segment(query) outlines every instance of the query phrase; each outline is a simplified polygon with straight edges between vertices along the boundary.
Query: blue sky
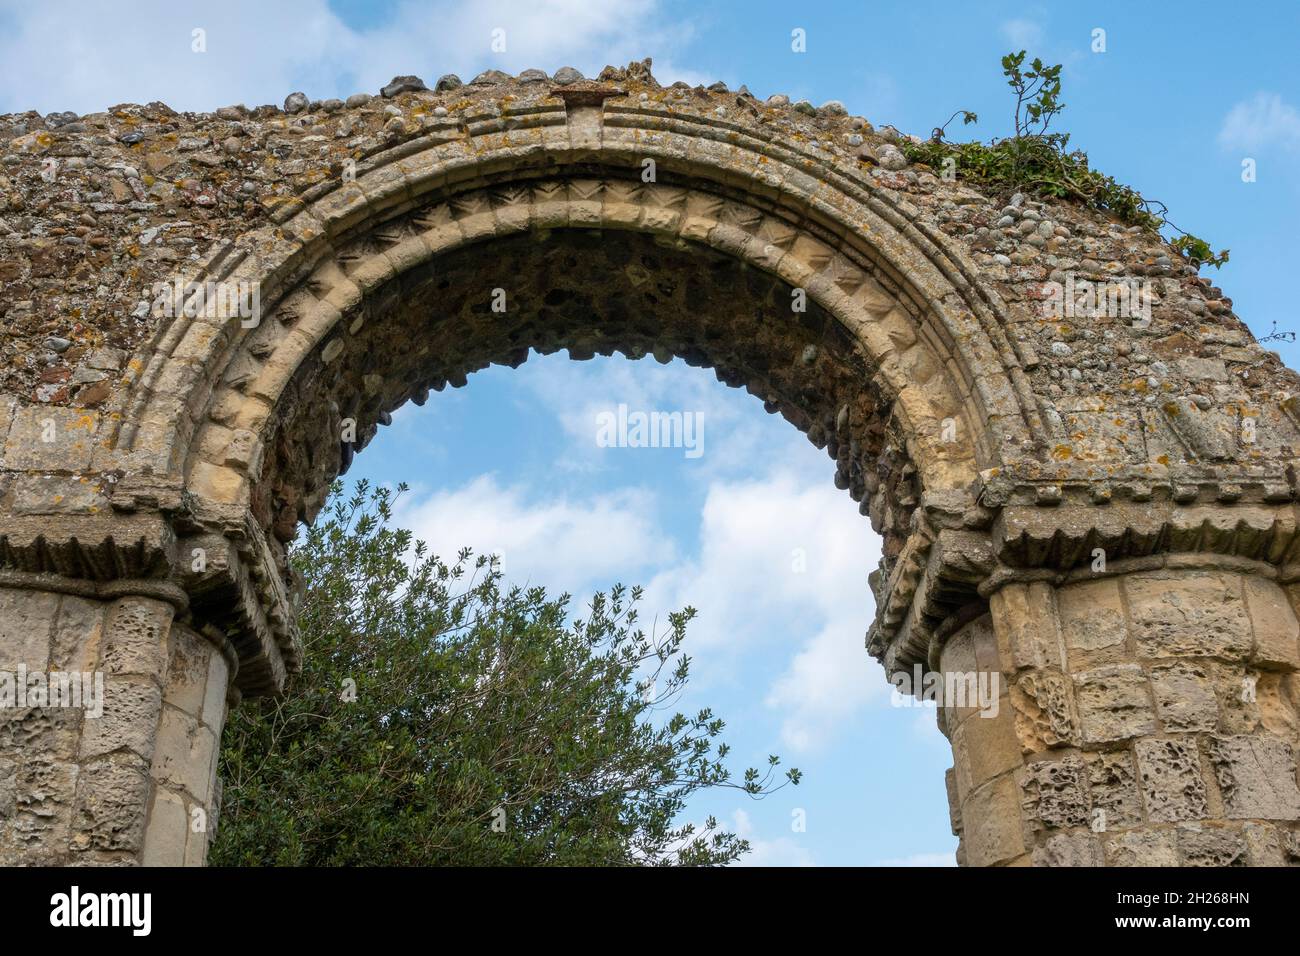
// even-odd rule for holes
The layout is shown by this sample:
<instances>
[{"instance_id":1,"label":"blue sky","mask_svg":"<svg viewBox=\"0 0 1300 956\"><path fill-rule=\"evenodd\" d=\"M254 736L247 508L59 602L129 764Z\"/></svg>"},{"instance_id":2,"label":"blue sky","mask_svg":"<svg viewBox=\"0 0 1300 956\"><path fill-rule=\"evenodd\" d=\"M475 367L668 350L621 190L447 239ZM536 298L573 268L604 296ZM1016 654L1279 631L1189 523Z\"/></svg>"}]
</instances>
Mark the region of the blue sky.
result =
<instances>
[{"instance_id":1,"label":"blue sky","mask_svg":"<svg viewBox=\"0 0 1300 956\"><path fill-rule=\"evenodd\" d=\"M592 76L604 65L652 55L660 81L745 83L756 95L843 101L852 113L923 136L959 108L978 112L981 122L957 135L985 138L1008 133L1011 107L998 62L1002 53L1022 48L1064 66L1062 128L1098 168L1168 204L1174 222L1232 253L1231 263L1213 276L1257 335L1300 330L1287 288L1300 202L1300 3L1069 4L999 2L810 4L669 2L663 0L401 3L230 0L215 6L172 1L131 5L0 2L0 110L95 111L117 102L162 100L177 109L208 110L231 103L279 103L294 89L319 98L375 90L395 74L414 73L431 82L440 74L572 65ZM726 389L702 370L612 358L576 364L559 355L474 375L469 388L435 395L424 408L405 407L358 460L350 476L412 484L401 518L446 553L463 544L505 553L507 575L582 594L617 581L647 585L646 617L692 602L701 612L690 641L697 664L688 706L707 702L726 718L738 765L761 761L773 750L805 771L806 783L758 803L721 795L691 808L697 817L711 811L752 839L755 864L952 863L942 775L952 758L929 710L890 707L889 686L861 646L873 610L864 578L877 561L879 543L846 494L834 491L830 459L746 394ZM594 416L622 402L633 408L703 412L705 454L689 460L680 449L599 448ZM488 43L494 27L506 29L507 52L494 55ZM790 51L794 28L806 31L807 53ZM193 29L206 30L207 52L192 52ZM1272 344L1295 367L1300 345ZM1255 160L1256 182L1241 181L1245 158ZM1105 30L1105 53L1091 51L1096 28ZM803 833L790 826L795 809L807 816ZM796 548L806 556L806 569L795 571Z\"/></svg>"}]
</instances>

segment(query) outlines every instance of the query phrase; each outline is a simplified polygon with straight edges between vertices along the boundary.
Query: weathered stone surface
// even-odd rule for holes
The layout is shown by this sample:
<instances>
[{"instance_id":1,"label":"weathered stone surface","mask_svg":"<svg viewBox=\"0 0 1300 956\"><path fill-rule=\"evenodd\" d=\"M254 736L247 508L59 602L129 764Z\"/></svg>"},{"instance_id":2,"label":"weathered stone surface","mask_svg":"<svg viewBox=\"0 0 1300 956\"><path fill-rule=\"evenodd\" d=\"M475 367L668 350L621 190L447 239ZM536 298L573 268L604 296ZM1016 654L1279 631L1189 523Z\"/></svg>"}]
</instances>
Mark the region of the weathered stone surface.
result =
<instances>
[{"instance_id":1,"label":"weathered stone surface","mask_svg":"<svg viewBox=\"0 0 1300 956\"><path fill-rule=\"evenodd\" d=\"M1171 829L1138 828L1103 838L1107 865L1119 867L1172 867L1181 865L1175 832Z\"/></svg>"},{"instance_id":2,"label":"weathered stone surface","mask_svg":"<svg viewBox=\"0 0 1300 956\"><path fill-rule=\"evenodd\" d=\"M1209 754L1229 818L1269 820L1300 820L1300 794L1296 782L1296 756L1291 744L1267 734L1213 737L1209 746Z\"/></svg>"},{"instance_id":3,"label":"weathered stone surface","mask_svg":"<svg viewBox=\"0 0 1300 956\"><path fill-rule=\"evenodd\" d=\"M1090 825L1091 816L1087 786L1087 772L1081 757L1070 755L1059 761L1042 760L1028 765L1022 783L1025 796L1024 805L1028 818L1046 828L1065 829Z\"/></svg>"},{"instance_id":4,"label":"weathered stone surface","mask_svg":"<svg viewBox=\"0 0 1300 956\"><path fill-rule=\"evenodd\" d=\"M1055 833L1033 851L1032 866L1070 866L1095 867L1104 865L1104 856L1100 841L1094 834L1086 832L1080 833Z\"/></svg>"},{"instance_id":5,"label":"weathered stone surface","mask_svg":"<svg viewBox=\"0 0 1300 956\"><path fill-rule=\"evenodd\" d=\"M1214 689L1214 678L1205 665L1187 662L1153 666L1150 671L1152 690L1161 727L1167 732L1213 731L1217 728L1219 719L1217 698Z\"/></svg>"},{"instance_id":6,"label":"weathered stone surface","mask_svg":"<svg viewBox=\"0 0 1300 956\"><path fill-rule=\"evenodd\" d=\"M1134 637L1140 655L1149 659L1183 656L1208 656L1236 660L1244 660L1251 650L1251 630L1237 577L1210 573L1188 573L1173 575L1163 571L1129 576L1124 582L1131 608Z\"/></svg>"},{"instance_id":7,"label":"weathered stone surface","mask_svg":"<svg viewBox=\"0 0 1300 956\"><path fill-rule=\"evenodd\" d=\"M1117 664L1074 674L1076 704L1078 708L1082 739L1087 743L1107 743L1146 735L1155 731L1156 724L1146 676L1141 667L1134 664Z\"/></svg>"},{"instance_id":8,"label":"weathered stone surface","mask_svg":"<svg viewBox=\"0 0 1300 956\"><path fill-rule=\"evenodd\" d=\"M1089 827L1096 832L1110 832L1140 825L1143 820L1143 811L1132 754L1126 750L1110 753L1088 755L1088 769L1089 787L1093 809Z\"/></svg>"},{"instance_id":9,"label":"weathered stone surface","mask_svg":"<svg viewBox=\"0 0 1300 956\"><path fill-rule=\"evenodd\" d=\"M1093 582L1082 582L1062 588L1058 593L1058 605L1062 633L1071 668L1078 668L1122 660L1125 656L1125 642L1128 635L1118 578L1107 578Z\"/></svg>"},{"instance_id":10,"label":"weathered stone surface","mask_svg":"<svg viewBox=\"0 0 1300 956\"><path fill-rule=\"evenodd\" d=\"M1192 824L1182 824L1177 827L1177 841L1183 866L1217 867L1247 866L1247 847L1241 831L1233 828Z\"/></svg>"},{"instance_id":11,"label":"weathered stone surface","mask_svg":"<svg viewBox=\"0 0 1300 956\"><path fill-rule=\"evenodd\" d=\"M1016 719L1016 734L1024 751L1031 753L1079 741L1074 721L1070 678L1051 670L1038 670L1020 676L1012 688L1009 697Z\"/></svg>"},{"instance_id":12,"label":"weathered stone surface","mask_svg":"<svg viewBox=\"0 0 1300 956\"><path fill-rule=\"evenodd\" d=\"M287 558L299 526L319 512L330 484L406 400L418 401L492 363L518 365L530 350L680 358L756 395L830 454L836 479L884 539L869 648L888 668L1001 675L996 718L948 702L941 723L955 746L950 789L962 863L1063 865L1096 859L1099 835L1107 863L1259 860L1294 854L1294 759L1300 658L1288 567L1296 548L1297 376L1254 341L1229 300L1161 238L1069 201L989 195L910 160L912 139L827 104L656 83L646 60L586 80L574 69L440 78L432 90L408 75L370 96L191 114L128 104L85 117L29 113L0 117L0 206L0 580L0 660L101 669L115 694L99 727L31 709L0 723L0 770L24 757L49 785L50 816L20 810L25 790L0 783L0 815L23 819L28 836L0 851L59 862L201 861L207 843L175 832L182 815L211 796L210 766L233 672L243 694L276 693L300 660ZM1051 312L1063 282L1150 283L1150 322L1092 309L1081 323ZM211 310L178 284L196 275L220 281ZM188 567L187 542L202 540L215 559L203 572ZM485 292L505 282L506 312L485 312ZM649 159L663 175L648 183L627 173Z\"/></svg>"},{"instance_id":13,"label":"weathered stone surface","mask_svg":"<svg viewBox=\"0 0 1300 956\"><path fill-rule=\"evenodd\" d=\"M1206 816L1209 808L1205 783L1201 773L1200 759L1194 741L1190 739L1143 739L1135 744L1139 778L1148 820L1155 822L1169 822L1200 819Z\"/></svg>"}]
</instances>

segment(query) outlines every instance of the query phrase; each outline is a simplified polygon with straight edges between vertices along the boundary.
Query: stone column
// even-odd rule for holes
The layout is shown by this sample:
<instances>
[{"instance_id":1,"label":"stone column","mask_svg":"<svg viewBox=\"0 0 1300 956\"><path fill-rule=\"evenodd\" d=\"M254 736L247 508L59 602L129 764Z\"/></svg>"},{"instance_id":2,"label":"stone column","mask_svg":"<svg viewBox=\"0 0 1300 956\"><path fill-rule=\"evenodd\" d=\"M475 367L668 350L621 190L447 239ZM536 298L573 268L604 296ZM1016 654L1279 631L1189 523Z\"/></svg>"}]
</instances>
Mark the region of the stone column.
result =
<instances>
[{"instance_id":1,"label":"stone column","mask_svg":"<svg viewBox=\"0 0 1300 956\"><path fill-rule=\"evenodd\" d=\"M954 831L961 839L959 862L970 865L1300 865L1300 795L1296 757L1300 742L1300 623L1300 587L1278 583L1275 569L1263 565L1199 560L1183 566L1173 555L1147 570L1074 574L1055 581L1012 581L990 595L990 613L953 633L941 650L939 668L947 677L982 671L999 675L998 707L941 707L940 725L953 745L954 767L947 776Z\"/></svg>"},{"instance_id":2,"label":"stone column","mask_svg":"<svg viewBox=\"0 0 1300 956\"><path fill-rule=\"evenodd\" d=\"M0 701L0 864L202 864L212 826L216 756L231 673L226 655L213 643L174 621L174 604L157 596L168 588L149 582L150 595L103 596L102 589L86 582L57 582L58 588L0 587L0 698L25 673L29 688L46 686L52 673L83 678L80 706L30 693ZM130 591L115 581L115 592Z\"/></svg>"}]
</instances>

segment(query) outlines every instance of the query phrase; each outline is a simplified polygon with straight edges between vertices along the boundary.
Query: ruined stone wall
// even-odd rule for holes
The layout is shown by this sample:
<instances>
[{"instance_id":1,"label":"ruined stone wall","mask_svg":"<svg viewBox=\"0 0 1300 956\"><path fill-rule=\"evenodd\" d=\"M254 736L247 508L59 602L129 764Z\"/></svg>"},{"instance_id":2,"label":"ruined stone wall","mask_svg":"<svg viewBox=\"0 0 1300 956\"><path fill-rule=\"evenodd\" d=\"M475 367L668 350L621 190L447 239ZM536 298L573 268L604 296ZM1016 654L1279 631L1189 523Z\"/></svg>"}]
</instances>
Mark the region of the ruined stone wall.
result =
<instances>
[{"instance_id":1,"label":"ruined stone wall","mask_svg":"<svg viewBox=\"0 0 1300 956\"><path fill-rule=\"evenodd\" d=\"M998 708L944 707L939 722L954 747L954 767L947 776L954 832L962 837L958 860L971 865L1275 866L1300 864L1300 802L1296 758L1300 740L1300 632L1295 610L1300 588L1280 586L1266 570L1202 561L1197 568L1172 560L1163 566L1117 573L1089 571L1057 586L1045 581L1010 584L993 594L990 614L954 633L942 650L940 670L948 673L993 672L1001 676Z\"/></svg>"},{"instance_id":2,"label":"ruined stone wall","mask_svg":"<svg viewBox=\"0 0 1300 956\"><path fill-rule=\"evenodd\" d=\"M686 359L749 391L829 452L835 477L885 539L868 648L888 669L955 667L971 647L1006 680L1007 717L944 719L955 748L954 811L968 863L1278 859L1293 847L1295 617L1279 596L1300 580L1296 527L1297 376L1256 343L1223 294L1158 237L1073 204L981 192L903 157L901 134L844 110L712 87L660 86L645 61L585 81L575 71L396 81L378 95L181 115L160 104L116 106L96 115L0 116L0 570L11 593L0 620L11 661L56 667L61 608L101 617L108 649L124 602L157 610L154 659L124 673L117 750L98 750L96 726L36 712L6 715L0 766L20 751L38 755L31 776L0 784L0 845L31 859L201 860L204 841L176 829L183 816L216 808L209 766L227 691L276 694L300 660L285 542L319 510L325 488L402 402L417 401L491 363L518 365L531 349ZM186 283L256 290L253 320L233 304L188 313ZM95 781L111 775L122 819L96 823ZM1233 706L1224 689L1255 676L1255 709ZM516 304L507 319L488 314L494 284ZM1162 810L1165 784L1204 802ZM1118 801L1102 832L1076 821ZM1167 706L1171 686L1200 709L1192 716ZM1078 629L1075 616L1108 608L1119 616Z\"/></svg>"},{"instance_id":3,"label":"ruined stone wall","mask_svg":"<svg viewBox=\"0 0 1300 956\"><path fill-rule=\"evenodd\" d=\"M88 693L79 706L56 705L48 698L12 699L0 718L0 865L37 864L45 865L202 864L215 823L217 746L225 719L231 662L212 642L173 622L174 607L168 601L143 596L93 597L93 588L80 588L80 595L14 587L0 587L0 673L95 675L102 683L95 706Z\"/></svg>"}]
</instances>

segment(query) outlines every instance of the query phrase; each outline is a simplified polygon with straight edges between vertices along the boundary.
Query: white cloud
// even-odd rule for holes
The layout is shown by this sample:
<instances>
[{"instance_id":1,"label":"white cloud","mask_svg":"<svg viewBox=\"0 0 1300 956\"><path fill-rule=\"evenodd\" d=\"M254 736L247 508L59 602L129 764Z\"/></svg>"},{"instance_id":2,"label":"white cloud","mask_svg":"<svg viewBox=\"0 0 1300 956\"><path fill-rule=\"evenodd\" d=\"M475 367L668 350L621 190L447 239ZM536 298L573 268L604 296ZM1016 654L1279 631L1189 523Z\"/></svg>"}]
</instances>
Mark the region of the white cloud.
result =
<instances>
[{"instance_id":1,"label":"white cloud","mask_svg":"<svg viewBox=\"0 0 1300 956\"><path fill-rule=\"evenodd\" d=\"M754 652L757 645L787 636L796 650L785 672L771 685L764 702L783 715L781 737L786 746L803 753L824 747L837 727L888 687L878 666L866 653L863 639L874 612L866 577L879 558L879 541L849 498L825 480L801 479L785 472L760 480L715 483L709 488L701 519L699 556L656 577L646 589L654 606L678 607L690 604L700 610L688 637L695 654L708 654L710 673L727 672L727 663Z\"/></svg>"},{"instance_id":2,"label":"white cloud","mask_svg":"<svg viewBox=\"0 0 1300 956\"><path fill-rule=\"evenodd\" d=\"M631 410L671 412L700 412L703 417L703 455L681 475L703 481L740 474L753 475L756 463L787 458L791 450L805 452L806 438L792 428L783 429L777 447L772 445L772 431L755 411L761 407L758 399L741 391L719 387L711 370L693 368L678 360L663 367L650 357L635 362L620 358L597 362L552 361L549 357L539 360L533 357L524 368L524 385L560 420L570 441L561 465L573 470L588 471L600 468L608 452L596 446L596 414L614 410L622 402ZM828 458L822 479L829 483L830 467Z\"/></svg>"},{"instance_id":3,"label":"white cloud","mask_svg":"<svg viewBox=\"0 0 1300 956\"><path fill-rule=\"evenodd\" d=\"M1224 148L1249 152L1275 146L1290 151L1300 150L1300 112L1276 93L1258 92L1251 99L1238 102L1229 111L1225 117L1218 136L1218 141Z\"/></svg>"},{"instance_id":4,"label":"white cloud","mask_svg":"<svg viewBox=\"0 0 1300 956\"><path fill-rule=\"evenodd\" d=\"M744 809L736 809L733 814L732 830L740 837L750 842L750 852L737 861L737 866L764 867L808 867L816 865L811 851L792 837L778 837L774 839L763 839L758 836L749 814Z\"/></svg>"},{"instance_id":5,"label":"white cloud","mask_svg":"<svg viewBox=\"0 0 1300 956\"><path fill-rule=\"evenodd\" d=\"M1043 28L1038 22L1025 18L1014 18L1000 23L1000 30L1005 39L1017 50L1024 49L1030 52L1032 58L1034 48L1042 43L1044 36Z\"/></svg>"},{"instance_id":6,"label":"white cloud","mask_svg":"<svg viewBox=\"0 0 1300 956\"><path fill-rule=\"evenodd\" d=\"M657 527L655 496L642 489L621 490L573 502L563 499L544 501L532 500L524 486L501 487L492 475L482 475L462 487L399 503L396 524L410 529L415 537L427 541L434 552L449 560L461 547L471 547L479 554L496 553L502 555L506 579L513 584L529 582L546 586L553 594L566 590L582 600L595 588L603 589L614 583L611 574L646 572L676 560L675 548Z\"/></svg>"},{"instance_id":7,"label":"white cloud","mask_svg":"<svg viewBox=\"0 0 1300 956\"><path fill-rule=\"evenodd\" d=\"M402 2L384 21L354 29L331 10L327 0L231 0L196 10L170 0L142 0L125 11L120 5L92 2L41 4L0 2L0 14L8 28L0 39L0 63L4 63L4 83L0 85L0 110L96 112L116 103L160 100L179 110L211 110L231 103L281 103L289 92L300 88L313 97L345 96L359 90L374 92L396 74L416 73L430 84L442 73L457 72L465 81L487 67L516 72L531 66L551 71L570 64L593 76L604 66L657 55L656 76L666 83L680 77L669 60L691 38L692 24L663 17L655 0L455 0L432 3ZM491 51L494 28L505 29L505 52ZM192 51L195 29L205 30L206 52Z\"/></svg>"},{"instance_id":8,"label":"white cloud","mask_svg":"<svg viewBox=\"0 0 1300 956\"><path fill-rule=\"evenodd\" d=\"M956 867L955 853L950 851L938 853L920 853L901 858L882 860L872 865L886 867Z\"/></svg>"}]
</instances>

